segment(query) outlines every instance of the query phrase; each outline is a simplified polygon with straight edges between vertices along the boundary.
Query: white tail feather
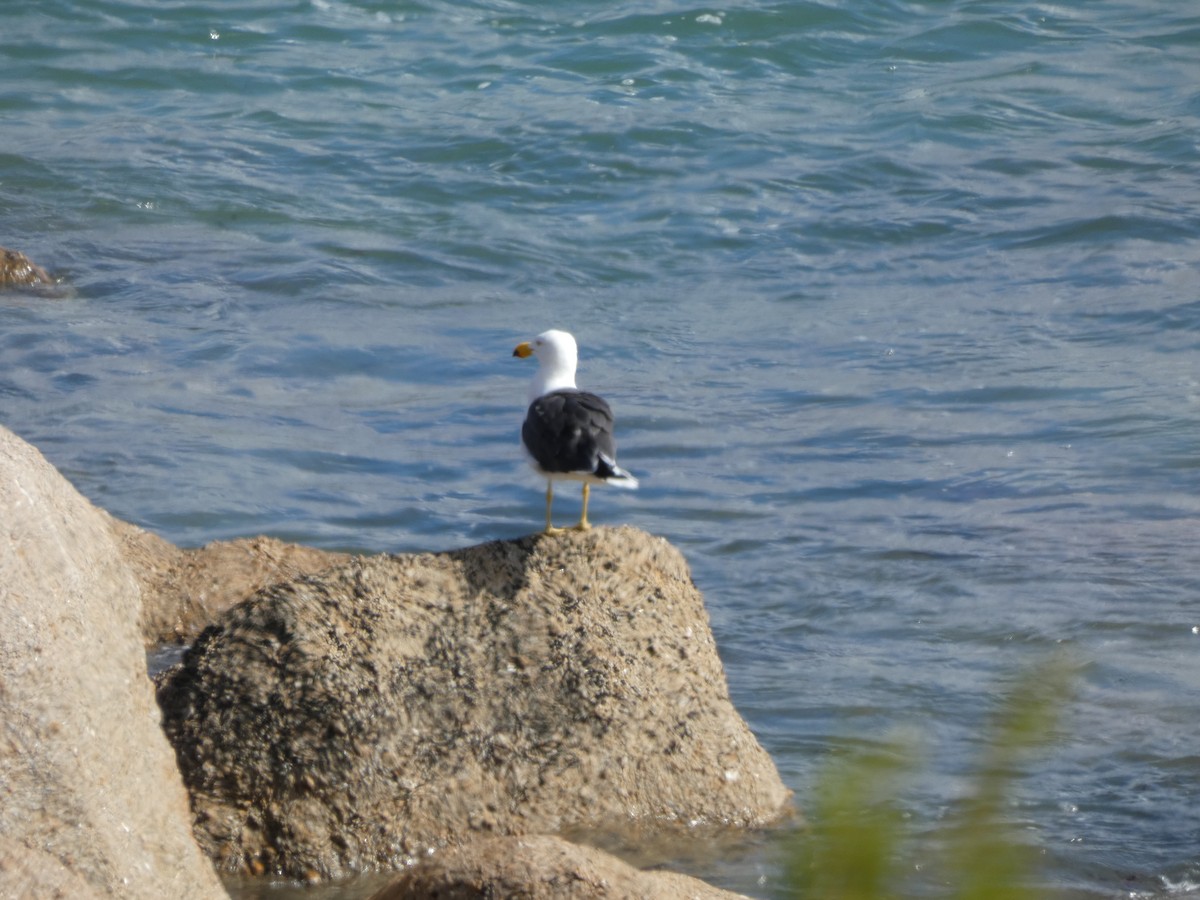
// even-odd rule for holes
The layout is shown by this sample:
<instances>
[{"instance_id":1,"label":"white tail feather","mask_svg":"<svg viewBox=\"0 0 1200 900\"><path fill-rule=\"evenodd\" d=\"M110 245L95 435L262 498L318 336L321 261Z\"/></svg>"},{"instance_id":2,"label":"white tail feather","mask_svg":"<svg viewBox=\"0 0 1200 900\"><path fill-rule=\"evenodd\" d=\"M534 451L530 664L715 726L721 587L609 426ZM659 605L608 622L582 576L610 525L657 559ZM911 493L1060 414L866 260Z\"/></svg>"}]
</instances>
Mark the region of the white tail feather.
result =
<instances>
[{"instance_id":1,"label":"white tail feather","mask_svg":"<svg viewBox=\"0 0 1200 900\"><path fill-rule=\"evenodd\" d=\"M616 462L601 452L600 458L605 467L612 472L604 478L604 483L628 489L636 489L639 484L638 479L629 472L618 466Z\"/></svg>"}]
</instances>

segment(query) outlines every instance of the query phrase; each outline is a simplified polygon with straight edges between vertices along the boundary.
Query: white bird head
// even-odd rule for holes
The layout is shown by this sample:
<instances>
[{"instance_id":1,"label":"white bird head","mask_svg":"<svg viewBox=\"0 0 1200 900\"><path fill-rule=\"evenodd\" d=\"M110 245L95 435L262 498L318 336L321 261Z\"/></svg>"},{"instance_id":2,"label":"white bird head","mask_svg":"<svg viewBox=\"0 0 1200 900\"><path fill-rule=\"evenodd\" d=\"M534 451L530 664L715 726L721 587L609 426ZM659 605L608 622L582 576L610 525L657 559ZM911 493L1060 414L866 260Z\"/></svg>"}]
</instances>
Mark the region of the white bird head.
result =
<instances>
[{"instance_id":1,"label":"white bird head","mask_svg":"<svg viewBox=\"0 0 1200 900\"><path fill-rule=\"evenodd\" d=\"M530 402L547 393L558 390L576 389L575 378L578 354L576 341L571 334L560 330L548 330L530 341L519 344L513 351L513 355L520 358L537 357L539 367L530 386Z\"/></svg>"}]
</instances>

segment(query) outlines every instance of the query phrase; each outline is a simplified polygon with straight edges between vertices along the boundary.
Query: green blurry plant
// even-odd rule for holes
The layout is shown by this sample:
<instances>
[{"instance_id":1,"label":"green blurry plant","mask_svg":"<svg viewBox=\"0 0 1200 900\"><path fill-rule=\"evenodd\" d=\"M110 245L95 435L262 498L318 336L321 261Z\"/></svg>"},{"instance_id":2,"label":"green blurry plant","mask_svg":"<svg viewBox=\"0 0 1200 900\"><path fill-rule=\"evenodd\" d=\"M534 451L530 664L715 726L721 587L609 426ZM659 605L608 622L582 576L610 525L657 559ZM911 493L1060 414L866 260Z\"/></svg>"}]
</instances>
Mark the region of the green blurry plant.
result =
<instances>
[{"instance_id":1,"label":"green blurry plant","mask_svg":"<svg viewBox=\"0 0 1200 900\"><path fill-rule=\"evenodd\" d=\"M1029 897L1035 874L1035 850L1017 836L1004 814L1025 758L1052 741L1055 725L1070 696L1071 666L1060 658L1022 671L991 717L971 794L937 830L919 836L899 803L906 782L916 772L916 741L900 739L856 751L833 765L820 777L807 813L808 827L800 833L788 861L787 881L795 896L823 900L885 900L932 894L962 900L1015 900ZM913 859L922 859L927 888L920 891L914 883ZM930 891L928 880L939 886Z\"/></svg>"}]
</instances>

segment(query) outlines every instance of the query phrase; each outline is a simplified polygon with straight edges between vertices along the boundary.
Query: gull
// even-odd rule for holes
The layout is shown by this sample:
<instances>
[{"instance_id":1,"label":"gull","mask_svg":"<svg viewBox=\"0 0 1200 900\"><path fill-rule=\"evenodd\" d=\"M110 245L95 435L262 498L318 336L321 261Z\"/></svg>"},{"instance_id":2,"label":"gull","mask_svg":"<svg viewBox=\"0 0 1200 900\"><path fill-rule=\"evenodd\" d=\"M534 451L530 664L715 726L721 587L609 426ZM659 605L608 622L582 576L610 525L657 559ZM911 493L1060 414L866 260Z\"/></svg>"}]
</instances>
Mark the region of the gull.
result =
<instances>
[{"instance_id":1,"label":"gull","mask_svg":"<svg viewBox=\"0 0 1200 900\"><path fill-rule=\"evenodd\" d=\"M630 489L638 487L638 480L629 472L617 465L613 433L614 417L609 404L598 395L577 389L575 382L578 354L575 338L565 331L549 330L514 348L513 356L521 358L535 357L539 365L530 386L528 411L522 427L522 441L533 468L547 478L545 534L561 531L552 524L553 485L556 480L582 481L582 513L575 530L589 530L587 511L591 484L608 484Z\"/></svg>"}]
</instances>

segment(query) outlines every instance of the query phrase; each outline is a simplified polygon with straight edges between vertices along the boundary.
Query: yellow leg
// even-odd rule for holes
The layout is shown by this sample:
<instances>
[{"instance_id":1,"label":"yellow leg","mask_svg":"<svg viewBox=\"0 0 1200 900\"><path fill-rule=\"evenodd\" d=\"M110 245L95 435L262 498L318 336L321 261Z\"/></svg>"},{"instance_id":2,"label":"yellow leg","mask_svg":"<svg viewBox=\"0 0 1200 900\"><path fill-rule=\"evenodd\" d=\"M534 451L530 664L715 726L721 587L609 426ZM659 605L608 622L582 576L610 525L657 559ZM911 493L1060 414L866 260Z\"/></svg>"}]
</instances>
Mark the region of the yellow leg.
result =
<instances>
[{"instance_id":1,"label":"yellow leg","mask_svg":"<svg viewBox=\"0 0 1200 900\"><path fill-rule=\"evenodd\" d=\"M587 517L587 510L590 491L589 483L584 482L582 492L582 508L581 517L579 523L575 526L576 530L587 530L591 527Z\"/></svg>"},{"instance_id":2,"label":"yellow leg","mask_svg":"<svg viewBox=\"0 0 1200 900\"><path fill-rule=\"evenodd\" d=\"M553 534L560 530L553 527L551 514L553 498L553 484L552 480L547 480L546 505L546 525L544 534Z\"/></svg>"}]
</instances>

